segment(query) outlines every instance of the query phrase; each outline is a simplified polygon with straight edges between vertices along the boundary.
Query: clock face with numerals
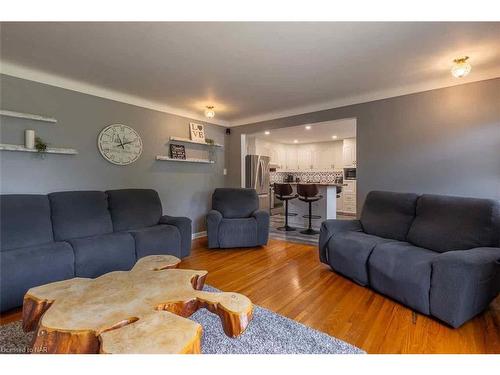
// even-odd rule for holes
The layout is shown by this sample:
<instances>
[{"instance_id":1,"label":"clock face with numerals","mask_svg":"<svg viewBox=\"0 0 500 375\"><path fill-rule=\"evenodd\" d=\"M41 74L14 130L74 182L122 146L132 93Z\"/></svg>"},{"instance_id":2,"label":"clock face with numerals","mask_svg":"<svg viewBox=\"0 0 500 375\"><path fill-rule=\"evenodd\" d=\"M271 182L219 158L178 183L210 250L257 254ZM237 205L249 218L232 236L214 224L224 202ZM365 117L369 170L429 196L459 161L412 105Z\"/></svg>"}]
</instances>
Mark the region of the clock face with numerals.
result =
<instances>
[{"instance_id":1,"label":"clock face with numerals","mask_svg":"<svg viewBox=\"0 0 500 375\"><path fill-rule=\"evenodd\" d=\"M142 153L143 146L141 137L139 135L134 129L128 126L120 124L114 124L108 126L101 131L98 137L98 148L104 158L113 164L122 165L127 165L136 161Z\"/></svg>"}]
</instances>

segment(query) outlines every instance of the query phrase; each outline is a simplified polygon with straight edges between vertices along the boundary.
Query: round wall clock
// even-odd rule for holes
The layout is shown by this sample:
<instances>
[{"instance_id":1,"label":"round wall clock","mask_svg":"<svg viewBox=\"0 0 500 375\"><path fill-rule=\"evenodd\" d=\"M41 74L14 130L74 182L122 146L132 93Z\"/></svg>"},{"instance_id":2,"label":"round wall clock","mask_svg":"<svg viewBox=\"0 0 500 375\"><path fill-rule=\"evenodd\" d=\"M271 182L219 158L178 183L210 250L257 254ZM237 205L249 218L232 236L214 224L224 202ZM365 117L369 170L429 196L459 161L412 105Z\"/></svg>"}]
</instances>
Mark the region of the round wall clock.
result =
<instances>
[{"instance_id":1,"label":"round wall clock","mask_svg":"<svg viewBox=\"0 0 500 375\"><path fill-rule=\"evenodd\" d=\"M128 126L120 124L113 124L104 128L100 133L98 137L98 147L100 152L105 159L114 164L121 165L127 165L133 163L140 157L143 147L142 140L138 133L132 128Z\"/></svg>"}]
</instances>

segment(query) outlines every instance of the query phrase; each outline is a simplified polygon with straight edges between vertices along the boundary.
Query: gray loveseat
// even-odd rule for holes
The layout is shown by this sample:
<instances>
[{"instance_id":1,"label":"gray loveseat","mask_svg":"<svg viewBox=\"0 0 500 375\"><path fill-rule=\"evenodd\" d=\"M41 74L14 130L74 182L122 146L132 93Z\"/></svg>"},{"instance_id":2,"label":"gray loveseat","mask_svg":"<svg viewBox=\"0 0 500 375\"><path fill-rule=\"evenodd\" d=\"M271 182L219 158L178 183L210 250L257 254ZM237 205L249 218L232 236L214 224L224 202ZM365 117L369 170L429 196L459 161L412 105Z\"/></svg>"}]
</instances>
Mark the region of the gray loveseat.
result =
<instances>
[{"instance_id":1,"label":"gray loveseat","mask_svg":"<svg viewBox=\"0 0 500 375\"><path fill-rule=\"evenodd\" d=\"M163 216L160 198L156 191L144 189L124 189L126 190L94 191L73 191L52 193L47 195L35 195L17 194L0 196L0 279L1 287L0 292L1 312L22 305L23 296L29 288L51 282L76 277L95 277L111 271L122 270L129 270L139 258L153 254L170 254L181 258L189 255L191 244L191 222L190 218Z\"/></svg>"},{"instance_id":2,"label":"gray loveseat","mask_svg":"<svg viewBox=\"0 0 500 375\"><path fill-rule=\"evenodd\" d=\"M217 188L212 195L212 209L208 214L206 220L207 227L208 245L209 248L222 248L251 247L264 245L268 243L269 229L269 213L263 210L259 210L259 201L257 193L254 189L241 188Z\"/></svg>"},{"instance_id":3,"label":"gray loveseat","mask_svg":"<svg viewBox=\"0 0 500 375\"><path fill-rule=\"evenodd\" d=\"M376 191L372 191L367 196L360 220L328 220L322 223L319 245L320 261L363 286L368 286L424 314L433 316L457 328L485 309L500 291L500 202L495 200L467 198L435 195L422 195Z\"/></svg>"}]
</instances>

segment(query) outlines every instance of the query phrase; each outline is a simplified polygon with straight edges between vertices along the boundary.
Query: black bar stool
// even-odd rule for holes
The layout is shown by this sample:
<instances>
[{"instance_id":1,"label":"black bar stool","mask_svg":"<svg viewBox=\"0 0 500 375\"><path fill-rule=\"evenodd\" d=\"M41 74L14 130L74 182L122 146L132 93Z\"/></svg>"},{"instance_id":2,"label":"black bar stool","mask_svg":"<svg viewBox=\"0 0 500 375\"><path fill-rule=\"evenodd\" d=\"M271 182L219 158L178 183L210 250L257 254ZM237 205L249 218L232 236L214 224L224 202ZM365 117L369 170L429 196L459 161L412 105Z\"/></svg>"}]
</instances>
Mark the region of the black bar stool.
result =
<instances>
[{"instance_id":1,"label":"black bar stool","mask_svg":"<svg viewBox=\"0 0 500 375\"><path fill-rule=\"evenodd\" d=\"M318 234L319 232L312 229L312 219L321 219L321 215L312 215L312 203L319 200L323 198L322 195L318 195L318 188L316 184L297 184L297 192L299 196L298 199L309 204L309 215L303 215L304 218L308 218L309 222L308 229L301 231L300 233L311 235Z\"/></svg>"},{"instance_id":2,"label":"black bar stool","mask_svg":"<svg viewBox=\"0 0 500 375\"><path fill-rule=\"evenodd\" d=\"M276 228L279 230L286 231L295 231L296 229L288 225L288 216L296 216L297 214L288 212L288 201L297 198L298 196L297 194L293 195L293 190L290 184L274 183L274 190L276 198L285 202L285 226Z\"/></svg>"}]
</instances>

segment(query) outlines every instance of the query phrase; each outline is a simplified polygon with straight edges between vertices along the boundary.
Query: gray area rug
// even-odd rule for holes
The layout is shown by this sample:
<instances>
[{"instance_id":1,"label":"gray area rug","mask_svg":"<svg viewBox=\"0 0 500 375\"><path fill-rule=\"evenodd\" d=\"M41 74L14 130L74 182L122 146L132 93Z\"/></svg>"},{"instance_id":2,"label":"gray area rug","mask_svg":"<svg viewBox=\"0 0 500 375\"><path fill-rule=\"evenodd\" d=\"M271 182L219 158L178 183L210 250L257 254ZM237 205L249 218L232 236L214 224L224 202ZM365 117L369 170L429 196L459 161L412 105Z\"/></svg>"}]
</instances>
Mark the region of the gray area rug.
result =
<instances>
[{"instance_id":1,"label":"gray area rug","mask_svg":"<svg viewBox=\"0 0 500 375\"><path fill-rule=\"evenodd\" d=\"M204 309L198 311L189 318L203 325L202 350L203 354L360 354L364 352L356 347L338 339L308 327L264 308L254 305L254 315L252 320L244 333L237 338L229 338L224 334L219 317ZM21 322L17 321L0 327L0 353L28 353L33 333L26 334L22 331ZM204 290L211 291L219 291L213 287L205 286Z\"/></svg>"}]
</instances>

